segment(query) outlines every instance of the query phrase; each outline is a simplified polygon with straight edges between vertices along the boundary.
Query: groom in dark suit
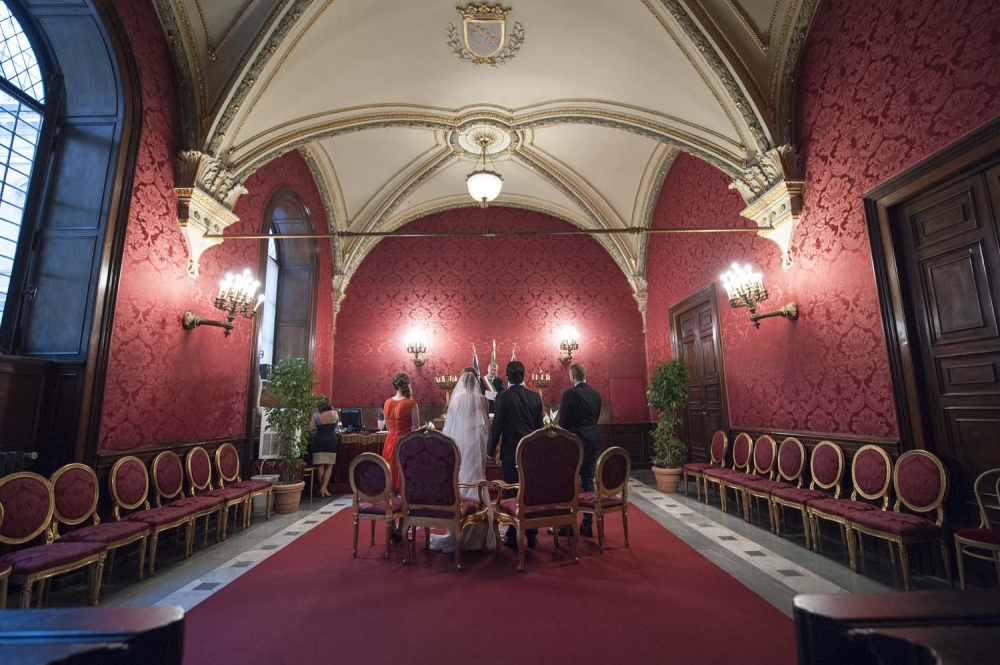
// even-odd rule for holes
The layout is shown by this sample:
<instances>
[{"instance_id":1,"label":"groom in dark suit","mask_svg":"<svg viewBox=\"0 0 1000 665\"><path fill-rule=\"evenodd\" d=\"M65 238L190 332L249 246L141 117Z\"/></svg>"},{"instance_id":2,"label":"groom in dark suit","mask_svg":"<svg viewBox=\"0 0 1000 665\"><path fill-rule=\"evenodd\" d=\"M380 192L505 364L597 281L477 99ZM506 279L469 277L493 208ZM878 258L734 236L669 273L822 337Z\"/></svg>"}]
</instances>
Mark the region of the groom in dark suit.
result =
<instances>
[{"instance_id":1,"label":"groom in dark suit","mask_svg":"<svg viewBox=\"0 0 1000 665\"><path fill-rule=\"evenodd\" d=\"M543 426L543 412L541 398L537 392L527 389L524 385L525 366L519 361L513 360L507 364L505 371L509 387L497 395L495 411L487 454L494 458L498 444L502 442L500 449L503 478L506 483L517 483L516 450L518 444L523 437ZM516 530L509 526L503 543L507 546L516 548ZM528 546L534 548L537 541L537 529L530 529L525 532ZM504 498L516 497L516 491L508 490L504 492Z\"/></svg>"},{"instance_id":2,"label":"groom in dark suit","mask_svg":"<svg viewBox=\"0 0 1000 665\"><path fill-rule=\"evenodd\" d=\"M601 407L601 398L599 392L585 382L586 371L582 365L575 364L570 367L570 378L574 383L573 387L563 392L559 412L559 425L579 437L583 444L584 453L580 473L580 482L581 492L595 492L594 472L598 455L603 448L602 436L598 424ZM580 529L580 535L592 538L592 514L585 512Z\"/></svg>"}]
</instances>

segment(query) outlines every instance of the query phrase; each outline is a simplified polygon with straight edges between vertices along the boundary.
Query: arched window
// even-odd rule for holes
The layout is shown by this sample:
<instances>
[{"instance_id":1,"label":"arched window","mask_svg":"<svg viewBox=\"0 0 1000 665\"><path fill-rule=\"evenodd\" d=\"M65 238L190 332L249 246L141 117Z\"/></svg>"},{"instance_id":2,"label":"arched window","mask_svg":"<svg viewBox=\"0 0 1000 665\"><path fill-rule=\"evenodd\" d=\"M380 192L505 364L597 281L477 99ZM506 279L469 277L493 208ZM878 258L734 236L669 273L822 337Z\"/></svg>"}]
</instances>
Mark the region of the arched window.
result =
<instances>
[{"instance_id":1,"label":"arched window","mask_svg":"<svg viewBox=\"0 0 1000 665\"><path fill-rule=\"evenodd\" d=\"M264 288L265 299L261 308L260 327L258 339L259 361L262 366L270 366L274 361L274 343L277 295L280 270L277 247L277 243L273 237L268 240L267 247L267 262L265 271ZM268 231L273 234L273 227ZM264 373L261 378L265 378Z\"/></svg>"},{"instance_id":2,"label":"arched window","mask_svg":"<svg viewBox=\"0 0 1000 665\"><path fill-rule=\"evenodd\" d=\"M37 56L19 21L11 12L6 2L0 1L0 177L0 279L0 326L8 319L8 297L17 269L23 269L24 257L19 255L18 248L27 244L31 229L24 226L25 210L29 201L34 172L43 170L35 168L39 145L48 111L42 70Z\"/></svg>"}]
</instances>

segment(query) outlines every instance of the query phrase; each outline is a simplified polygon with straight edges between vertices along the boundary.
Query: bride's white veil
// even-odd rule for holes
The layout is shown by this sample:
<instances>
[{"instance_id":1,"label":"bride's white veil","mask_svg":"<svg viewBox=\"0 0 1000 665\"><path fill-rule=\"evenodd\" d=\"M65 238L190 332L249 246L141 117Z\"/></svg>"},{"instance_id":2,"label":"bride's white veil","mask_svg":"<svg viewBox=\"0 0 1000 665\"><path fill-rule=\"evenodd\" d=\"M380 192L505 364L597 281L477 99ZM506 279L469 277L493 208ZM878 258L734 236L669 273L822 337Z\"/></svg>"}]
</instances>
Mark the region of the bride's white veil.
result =
<instances>
[{"instance_id":1,"label":"bride's white veil","mask_svg":"<svg viewBox=\"0 0 1000 665\"><path fill-rule=\"evenodd\" d=\"M443 433L456 441L463 457L463 470L468 468L467 462L471 462L478 457L478 468L482 468L488 434L488 421L479 386L479 380L473 372L467 371L461 374L450 401L443 429ZM463 479L462 482L473 482ZM478 475L482 478L482 470Z\"/></svg>"}]
</instances>

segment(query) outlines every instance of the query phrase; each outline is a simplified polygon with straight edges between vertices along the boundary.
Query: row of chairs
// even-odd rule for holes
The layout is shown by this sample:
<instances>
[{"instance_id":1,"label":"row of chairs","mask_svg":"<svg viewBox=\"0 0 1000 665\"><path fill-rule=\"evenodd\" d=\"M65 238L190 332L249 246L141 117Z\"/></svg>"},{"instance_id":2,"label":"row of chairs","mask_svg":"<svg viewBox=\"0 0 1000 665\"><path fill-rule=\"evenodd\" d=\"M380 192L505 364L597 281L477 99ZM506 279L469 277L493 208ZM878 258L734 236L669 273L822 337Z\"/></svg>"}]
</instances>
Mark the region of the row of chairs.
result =
<instances>
[{"instance_id":1,"label":"row of chairs","mask_svg":"<svg viewBox=\"0 0 1000 665\"><path fill-rule=\"evenodd\" d=\"M253 480L243 481L239 475L239 457L234 445L227 443L216 449L217 488L212 486L212 464L208 452L199 446L190 450L183 466L177 454L165 450L152 462L153 490L152 494L146 465L134 455L120 458L111 469L109 482L115 522L101 522L98 515L99 485L96 473L89 466L74 463L61 467L48 479L27 471L0 478L0 545L18 546L43 537L44 544L14 550L0 558L0 609L6 606L8 580L20 585L21 608L30 608L34 589L38 588L37 603L42 605L47 581L56 575L85 568L88 572L90 606L98 604L105 560L111 570L116 550L136 543L138 548L138 579L142 581L147 557L149 575L153 575L159 533L183 529L185 558L191 554L196 520L204 517L206 543L209 519L216 517L216 542L225 538L230 509L242 510L242 526L249 526L251 498L264 495L270 517L271 482ZM190 496L184 496L185 474Z\"/></svg>"},{"instance_id":2,"label":"row of chairs","mask_svg":"<svg viewBox=\"0 0 1000 665\"><path fill-rule=\"evenodd\" d=\"M424 527L426 542L430 528L447 528L456 534L455 569L461 571L461 535L465 527L485 524L491 511L490 495L486 479L473 484L459 483L458 476L461 459L459 448L452 439L438 432L424 429L407 434L397 445L396 454L402 478L400 494L392 492L389 466L382 457L373 453L363 453L352 461L349 476L353 492L354 539L353 554L356 558L360 520L371 522L371 545L375 544L375 522L384 522L386 535L384 558L389 559L391 535L398 520L406 537L403 564L408 563L414 558L416 529ZM511 525L518 531L518 571L525 569L524 531L553 526L555 546L559 548L559 528L571 528L570 546L572 559L577 563L578 513L592 513L597 523L600 550L603 554L605 515L616 512L622 514L625 544L628 548L627 505L627 483L631 469L630 456L618 446L605 450L598 459L595 472L596 492L580 493L579 474L583 454L582 443L572 433L557 427L538 430L527 435L518 443L515 457L520 480L515 485L493 480L494 489L516 491L515 497L497 499L492 505L494 535L499 553L499 525ZM476 497L468 498L462 496L461 489L476 489ZM483 527L482 549L486 543L486 531Z\"/></svg>"},{"instance_id":3,"label":"row of chairs","mask_svg":"<svg viewBox=\"0 0 1000 665\"><path fill-rule=\"evenodd\" d=\"M770 531L780 536L783 511L787 508L797 510L801 517L807 547L818 552L820 544L819 523L827 521L839 524L852 570L858 571L857 549L863 547L862 536L866 535L888 541L891 561L895 564L897 551L905 589L910 589L910 568L907 548L912 545L937 542L940 546L948 581L952 580L943 510L948 481L947 473L939 458L923 450L907 451L893 463L885 449L875 445L864 445L855 453L851 466L852 493L849 500L840 497L845 465L844 451L832 441L822 441L813 449L810 461L811 478L808 489L802 486L807 452L802 443L794 437L786 438L779 447L771 436L763 435L754 442L747 433L739 433L733 443L732 468L725 468L728 435L720 430L713 437L710 463L690 463L683 468L686 493L688 477L695 480L698 498L707 502L711 485L717 486L721 508L727 511L727 495L732 491L746 521L750 521L754 502L767 502ZM990 555L996 563L1000 575L1000 533L991 529L987 512L982 509L984 524L978 529L959 530L956 535L960 581L963 589L965 585L962 555L977 545L988 545L993 538L994 545ZM896 498L890 511L890 485Z\"/></svg>"}]
</instances>

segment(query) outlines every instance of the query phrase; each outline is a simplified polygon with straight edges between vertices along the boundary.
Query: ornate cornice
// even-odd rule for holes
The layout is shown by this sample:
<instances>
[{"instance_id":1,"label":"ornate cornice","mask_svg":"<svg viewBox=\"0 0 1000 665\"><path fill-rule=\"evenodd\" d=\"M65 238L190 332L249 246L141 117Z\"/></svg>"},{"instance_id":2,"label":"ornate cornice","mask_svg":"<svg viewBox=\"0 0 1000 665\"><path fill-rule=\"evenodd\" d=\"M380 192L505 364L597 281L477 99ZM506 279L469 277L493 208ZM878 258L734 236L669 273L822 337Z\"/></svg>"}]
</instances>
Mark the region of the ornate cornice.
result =
<instances>
[{"instance_id":1,"label":"ornate cornice","mask_svg":"<svg viewBox=\"0 0 1000 665\"><path fill-rule=\"evenodd\" d=\"M321 167L308 147L303 146L299 150L311 173L316 186L319 191L324 208L328 231L335 231L340 230L334 212L333 199L330 192L328 184ZM339 237L330 237L330 243L334 274L342 269L343 260L342 241Z\"/></svg>"},{"instance_id":2,"label":"ornate cornice","mask_svg":"<svg viewBox=\"0 0 1000 665\"><path fill-rule=\"evenodd\" d=\"M680 151L671 148L664 156L660 163L654 176L644 206L640 223L640 228L651 228L653 215L660 196L663 182ZM638 239L636 251L636 275L641 277L645 280L649 238L649 234L641 234Z\"/></svg>"},{"instance_id":3,"label":"ornate cornice","mask_svg":"<svg viewBox=\"0 0 1000 665\"><path fill-rule=\"evenodd\" d=\"M774 103L777 109L777 124L778 142L788 144L794 143L794 117L797 75L800 57L804 49L809 29L821 0L803 0L798 13L781 70L781 82L777 98Z\"/></svg>"},{"instance_id":4,"label":"ornate cornice","mask_svg":"<svg viewBox=\"0 0 1000 665\"><path fill-rule=\"evenodd\" d=\"M166 37L173 62L181 115L182 137L183 145L193 146L197 144L200 127L200 108L198 101L202 96L192 74L192 67L200 75L197 54L188 52L187 41L184 36L185 30L181 25L174 11L174 6L171 0L156 0L155 9ZM193 43L190 48L197 48Z\"/></svg>"}]
</instances>

